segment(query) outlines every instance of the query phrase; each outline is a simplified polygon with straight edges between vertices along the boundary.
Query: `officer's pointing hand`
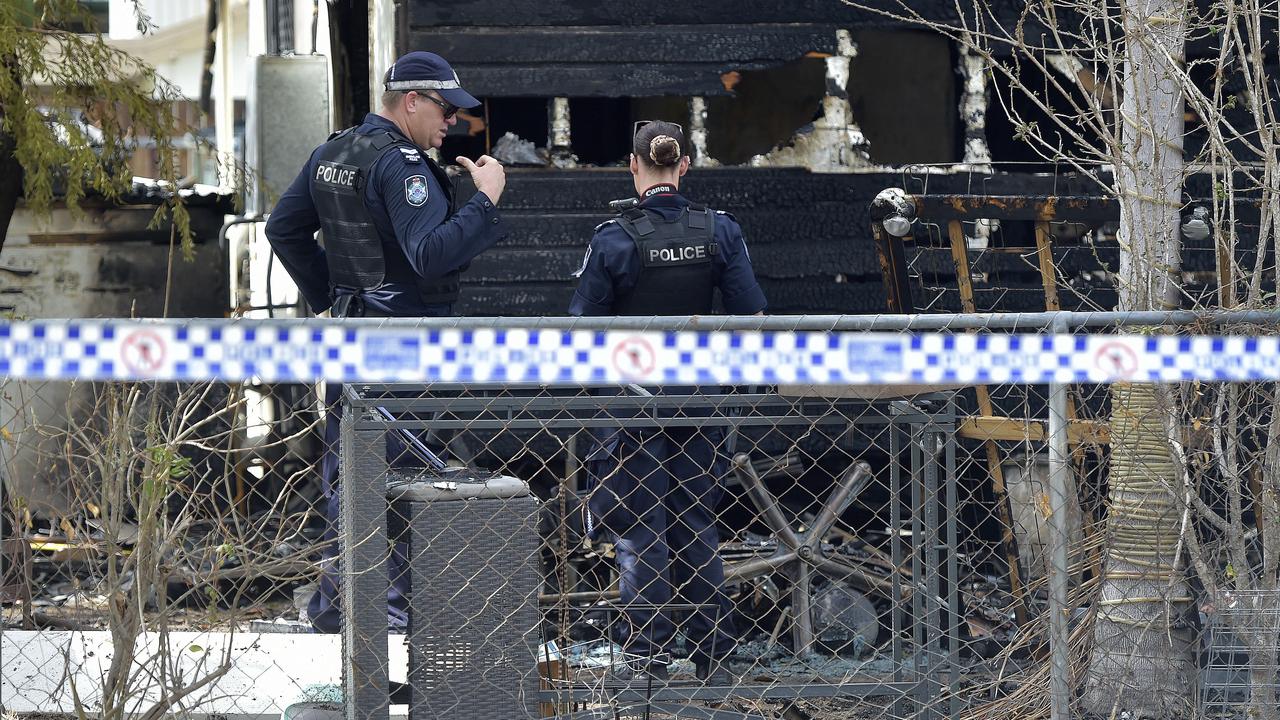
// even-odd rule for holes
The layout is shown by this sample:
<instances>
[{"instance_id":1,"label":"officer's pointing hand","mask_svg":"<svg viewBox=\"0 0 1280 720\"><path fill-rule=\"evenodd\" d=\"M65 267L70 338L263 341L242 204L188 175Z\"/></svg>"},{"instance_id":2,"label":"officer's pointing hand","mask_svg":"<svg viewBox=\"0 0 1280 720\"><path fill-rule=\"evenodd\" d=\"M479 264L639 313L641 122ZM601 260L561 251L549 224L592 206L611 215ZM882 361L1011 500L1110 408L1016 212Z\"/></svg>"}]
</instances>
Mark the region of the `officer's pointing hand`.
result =
<instances>
[{"instance_id":1,"label":"officer's pointing hand","mask_svg":"<svg viewBox=\"0 0 1280 720\"><path fill-rule=\"evenodd\" d=\"M503 166L494 157L483 155L474 162L464 156L457 156L456 161L470 173L477 190L485 194L496 206L505 187L505 172Z\"/></svg>"}]
</instances>

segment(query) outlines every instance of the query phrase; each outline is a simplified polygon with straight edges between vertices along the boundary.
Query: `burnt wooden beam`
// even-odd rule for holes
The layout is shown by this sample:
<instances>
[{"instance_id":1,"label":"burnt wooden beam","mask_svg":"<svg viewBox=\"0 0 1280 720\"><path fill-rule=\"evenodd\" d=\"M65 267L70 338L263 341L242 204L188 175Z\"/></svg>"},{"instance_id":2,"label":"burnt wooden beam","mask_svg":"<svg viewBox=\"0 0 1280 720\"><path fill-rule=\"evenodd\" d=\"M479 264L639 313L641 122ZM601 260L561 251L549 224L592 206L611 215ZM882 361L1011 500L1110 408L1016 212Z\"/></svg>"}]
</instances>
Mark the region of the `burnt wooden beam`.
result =
<instances>
[{"instance_id":1,"label":"burnt wooden beam","mask_svg":"<svg viewBox=\"0 0 1280 720\"><path fill-rule=\"evenodd\" d=\"M503 65L601 63L610 64L683 62L695 63L781 62L801 57L810 52L836 53L836 29L830 24L779 24L757 25L704 24L669 26L579 26L419 27L409 31L410 47L426 49L444 56L456 67L491 64L500 59ZM463 74L464 87L471 79Z\"/></svg>"},{"instance_id":2,"label":"burnt wooden beam","mask_svg":"<svg viewBox=\"0 0 1280 720\"><path fill-rule=\"evenodd\" d=\"M891 313L904 314L912 312L913 304L908 265L905 258L904 245L901 239L888 234L878 223L873 223L871 230L875 249L875 255L883 282L886 298L886 310Z\"/></svg>"},{"instance_id":3,"label":"burnt wooden beam","mask_svg":"<svg viewBox=\"0 0 1280 720\"><path fill-rule=\"evenodd\" d=\"M859 222L867 218L867 205L878 192L888 185L903 182L902 173L832 174L814 173L801 168L722 167L698 169L681 178L681 191L691 199L737 214L746 209L811 208L820 203L838 204L847 222ZM552 209L598 213L607 218L607 200L634 196L633 179L625 168L582 168L569 172L549 169L509 168L507 188L503 197L503 211L523 209L535 210ZM953 188L962 188L969 179L967 175L929 177L930 186L940 192L954 192ZM468 197L474 190L462 178L459 182L459 197ZM1033 188L1036 182L1024 176L1022 182Z\"/></svg>"},{"instance_id":4,"label":"burnt wooden beam","mask_svg":"<svg viewBox=\"0 0 1280 720\"><path fill-rule=\"evenodd\" d=\"M704 63L677 62L667 63L493 64L453 64L468 91L479 97L609 97L684 96L691 95L714 96L731 94L721 76L728 72L758 70L777 65L782 61L720 62Z\"/></svg>"},{"instance_id":5,"label":"burnt wooden beam","mask_svg":"<svg viewBox=\"0 0 1280 720\"><path fill-rule=\"evenodd\" d=\"M1043 422L1021 418L980 415L962 418L956 428L956 434L960 437L984 441L1044 442L1047 437ZM1071 419L1068 424L1068 435L1070 444L1082 444L1105 445L1110 442L1109 425L1103 421Z\"/></svg>"},{"instance_id":6,"label":"burnt wooden beam","mask_svg":"<svg viewBox=\"0 0 1280 720\"><path fill-rule=\"evenodd\" d=\"M862 228L850 227L842 220L841 208L837 206L819 206L814 208L782 212L747 208L733 214L742 228L753 259L757 259L758 249L773 245L805 249L815 242L841 246L841 256L855 259L854 263L832 269L841 272L860 270L868 274L875 274L874 251L866 241L867 233ZM504 209L503 218L508 228L508 238L498 247L551 249L560 248L584 249L596 226L610 218L610 214Z\"/></svg>"},{"instance_id":7,"label":"burnt wooden beam","mask_svg":"<svg viewBox=\"0 0 1280 720\"><path fill-rule=\"evenodd\" d=\"M769 303L768 312L785 314L826 313L868 314L882 312L885 300L883 288L878 278L862 282L838 282L833 278L820 279L812 278L779 280L764 278L759 281ZM552 283L479 283L471 281L464 272L461 296L456 308L461 316L548 316L565 315L576 281L568 280Z\"/></svg>"},{"instance_id":8,"label":"burnt wooden beam","mask_svg":"<svg viewBox=\"0 0 1280 720\"><path fill-rule=\"evenodd\" d=\"M758 279L813 279L836 282L838 275L855 282L879 280L873 258L869 257L869 245L864 243L861 248L839 241L820 239L806 242L755 244L750 248L753 268ZM581 265L591 234L587 225L587 232L580 235L577 247L537 248L500 246L474 259L466 273L466 279L475 282L549 282L572 281L572 275ZM515 226L509 226L512 240L521 241L520 232Z\"/></svg>"},{"instance_id":9,"label":"burnt wooden beam","mask_svg":"<svg viewBox=\"0 0 1280 720\"><path fill-rule=\"evenodd\" d=\"M1068 176L1017 174L964 173L914 176L903 172L867 173L816 173L800 168L746 167L725 167L695 169L682 179L681 189L690 199L737 214L746 209L812 208L823 202L839 206L845 223L864 225L849 232L865 233L870 201L885 187L900 187L917 198L930 198L923 190L939 195L957 195L969 188L980 187L991 196L1022 194L1044 197L1055 188L1063 195L1084 194L1088 181ZM634 195L633 181L625 167L611 168L582 168L572 171L537 168L507 168L507 186L503 196L503 210L574 210L607 216L606 201ZM463 177L458 180L459 197L465 198L475 191Z\"/></svg>"},{"instance_id":10,"label":"burnt wooden beam","mask_svg":"<svg viewBox=\"0 0 1280 720\"><path fill-rule=\"evenodd\" d=\"M1097 196L1049 196L1045 197L1013 195L1001 196L935 194L914 196L917 217L927 223L940 223L953 219L1041 220L1048 219L1065 222L1105 222L1119 219L1119 204L1114 198Z\"/></svg>"},{"instance_id":11,"label":"burnt wooden beam","mask_svg":"<svg viewBox=\"0 0 1280 720\"><path fill-rule=\"evenodd\" d=\"M542 0L456 0L447 4L431 0L408 0L396 6L409 30L403 50L424 49L436 51L453 61L452 56L430 45L418 45L414 32L443 27L454 28L537 26L651 27L664 29L670 26L723 24L727 18L740 25L773 24L811 24L845 28L856 31L890 29L928 31L921 21L957 26L957 5L951 0L863 0L859 3L872 9L855 8L835 0L795 0L787 3L774 0L706 0L696 3L656 5L638 0L546 2ZM1019 34L1031 43L1052 47L1054 41L1038 18L1040 12L1028 12L1026 0L994 0L983 4L981 23L989 28L1003 28L1008 35ZM1188 42L1187 58L1217 58L1219 35L1202 33ZM1054 8L1057 28L1079 28L1087 21L1068 7ZM1011 45L994 41L989 48L998 56L1010 55ZM1263 19L1263 38L1276 34L1275 19ZM1266 60L1273 63L1278 49L1272 45L1263 50ZM680 57L682 53L698 49L688 45L668 57ZM519 48L505 47L499 57ZM916 20L893 17L915 14ZM969 17L965 24L972 27L976 19Z\"/></svg>"}]
</instances>

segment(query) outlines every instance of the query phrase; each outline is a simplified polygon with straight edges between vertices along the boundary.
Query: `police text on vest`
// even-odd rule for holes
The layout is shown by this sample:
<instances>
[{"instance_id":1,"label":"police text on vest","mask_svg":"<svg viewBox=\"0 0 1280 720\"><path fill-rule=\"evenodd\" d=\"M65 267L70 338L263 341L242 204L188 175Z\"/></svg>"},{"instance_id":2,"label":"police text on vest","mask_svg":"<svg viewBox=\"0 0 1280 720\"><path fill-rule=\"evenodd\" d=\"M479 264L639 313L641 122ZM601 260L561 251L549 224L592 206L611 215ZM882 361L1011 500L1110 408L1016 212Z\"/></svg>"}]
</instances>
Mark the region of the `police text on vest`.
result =
<instances>
[{"instance_id":1,"label":"police text on vest","mask_svg":"<svg viewBox=\"0 0 1280 720\"><path fill-rule=\"evenodd\" d=\"M706 247L702 245L696 246L671 247L663 248L649 248L649 263L660 262L671 263L705 259L707 256Z\"/></svg>"},{"instance_id":2,"label":"police text on vest","mask_svg":"<svg viewBox=\"0 0 1280 720\"><path fill-rule=\"evenodd\" d=\"M326 162L321 162L317 167L315 180L329 184L354 188L359 168Z\"/></svg>"}]
</instances>

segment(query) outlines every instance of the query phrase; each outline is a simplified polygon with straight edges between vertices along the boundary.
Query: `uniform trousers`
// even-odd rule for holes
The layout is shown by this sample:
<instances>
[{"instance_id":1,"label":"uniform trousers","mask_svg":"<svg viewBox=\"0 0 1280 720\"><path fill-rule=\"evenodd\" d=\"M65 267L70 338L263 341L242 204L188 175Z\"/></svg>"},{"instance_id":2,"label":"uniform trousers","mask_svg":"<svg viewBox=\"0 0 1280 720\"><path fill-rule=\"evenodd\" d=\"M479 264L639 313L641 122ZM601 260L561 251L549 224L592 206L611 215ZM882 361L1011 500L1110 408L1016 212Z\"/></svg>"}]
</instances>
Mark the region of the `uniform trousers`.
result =
<instances>
[{"instance_id":1,"label":"uniform trousers","mask_svg":"<svg viewBox=\"0 0 1280 720\"><path fill-rule=\"evenodd\" d=\"M617 626L616 638L630 656L650 657L669 651L677 629L671 612L652 608L674 602L700 606L689 614L681 627L697 663L726 656L735 644L730 602L723 589L723 565L718 553L719 535L715 522L716 508L723 493L722 478L728 464L722 453L724 429L714 428L676 428L660 431L617 431L606 437L588 460L590 470L597 482L587 503L595 521L613 537L619 570L623 622Z\"/></svg>"},{"instance_id":2,"label":"uniform trousers","mask_svg":"<svg viewBox=\"0 0 1280 720\"><path fill-rule=\"evenodd\" d=\"M323 536L326 548L317 590L308 601L308 616L314 628L321 633L336 633L341 631L342 621L341 615L337 533L340 500L338 491L340 426L342 409L340 401L342 385L328 383L326 390L327 417L324 435L325 450L321 462L321 473L325 500L327 526ZM389 578L388 591L388 625L392 630L405 630L408 624L408 603L409 583L407 542L393 542L388 565ZM394 435L387 435L387 463L391 467L412 463L403 443ZM448 316L451 312L451 305L432 306L428 316ZM389 528L399 524L389 518Z\"/></svg>"}]
</instances>

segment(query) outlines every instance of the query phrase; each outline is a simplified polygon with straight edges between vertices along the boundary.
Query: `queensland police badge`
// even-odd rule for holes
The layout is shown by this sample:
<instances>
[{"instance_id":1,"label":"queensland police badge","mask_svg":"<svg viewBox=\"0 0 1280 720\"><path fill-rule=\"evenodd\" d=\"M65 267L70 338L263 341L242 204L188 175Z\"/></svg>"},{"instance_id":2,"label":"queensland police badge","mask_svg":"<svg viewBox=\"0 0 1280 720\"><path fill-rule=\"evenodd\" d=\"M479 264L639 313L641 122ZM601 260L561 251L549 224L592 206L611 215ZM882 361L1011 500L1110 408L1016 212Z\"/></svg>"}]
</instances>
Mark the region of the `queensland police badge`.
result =
<instances>
[{"instance_id":1,"label":"queensland police badge","mask_svg":"<svg viewBox=\"0 0 1280 720\"><path fill-rule=\"evenodd\" d=\"M426 178L422 175L415 175L405 179L405 194L406 200L411 206L418 207L423 205L428 200L428 190Z\"/></svg>"}]
</instances>

